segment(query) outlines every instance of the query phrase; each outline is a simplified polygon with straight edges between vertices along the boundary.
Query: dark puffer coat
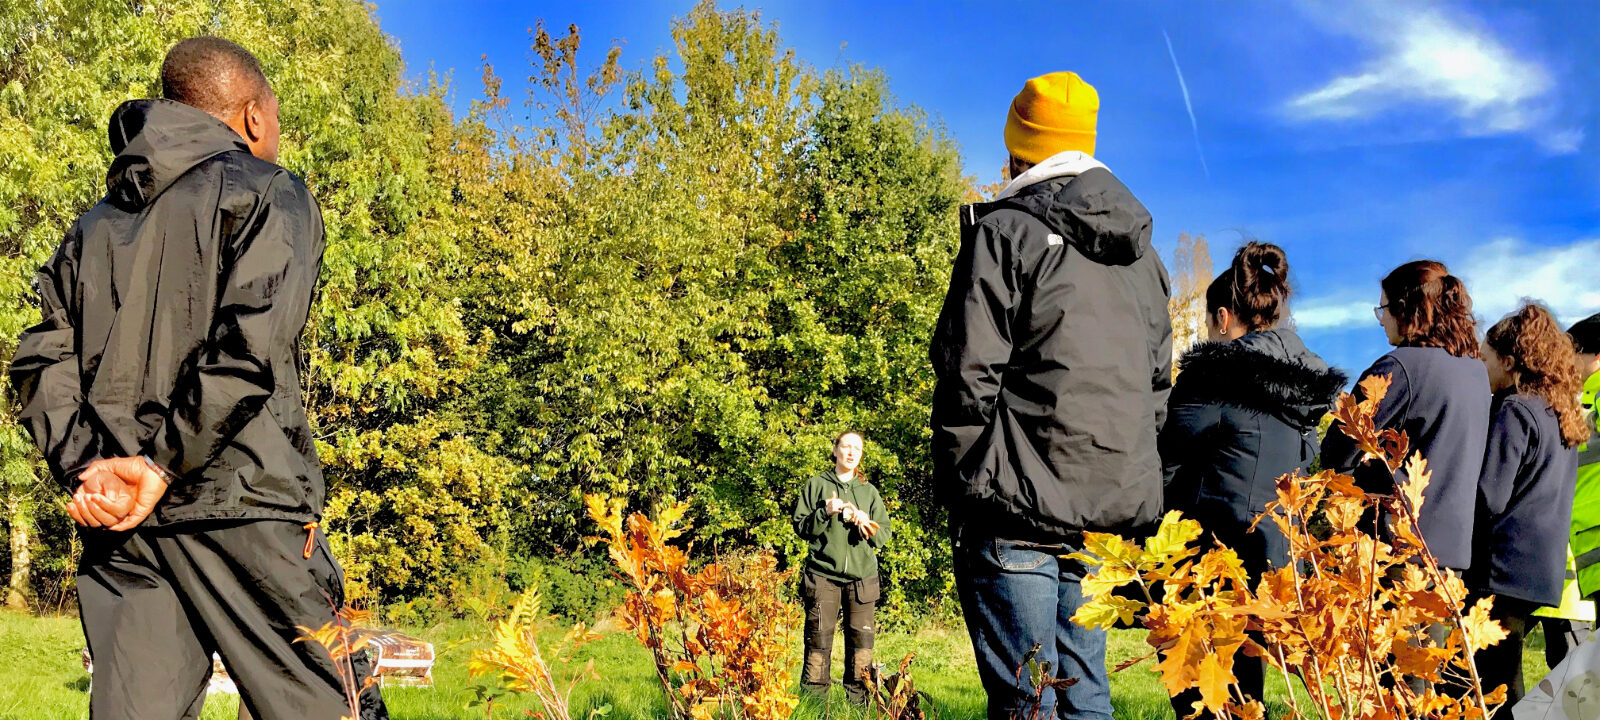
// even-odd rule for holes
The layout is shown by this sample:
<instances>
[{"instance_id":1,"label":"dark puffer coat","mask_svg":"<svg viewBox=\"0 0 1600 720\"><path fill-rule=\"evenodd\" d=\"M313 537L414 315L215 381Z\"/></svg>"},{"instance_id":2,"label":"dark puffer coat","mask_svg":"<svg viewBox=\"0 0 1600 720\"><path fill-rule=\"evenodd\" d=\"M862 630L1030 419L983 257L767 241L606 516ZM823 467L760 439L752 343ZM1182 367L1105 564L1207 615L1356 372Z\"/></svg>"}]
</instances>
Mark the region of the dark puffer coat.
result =
<instances>
[{"instance_id":1,"label":"dark puffer coat","mask_svg":"<svg viewBox=\"0 0 1600 720\"><path fill-rule=\"evenodd\" d=\"M1290 330L1280 329L1249 334L1230 342L1201 343L1184 354L1159 444L1166 482L1166 506L1198 521L1218 540L1236 550L1254 577L1269 567L1281 567L1287 557L1286 540L1271 523L1262 523L1253 534L1247 529L1276 495L1276 478L1297 470L1308 470L1318 450L1316 426L1335 401L1347 378L1342 372L1330 368Z\"/></svg>"}]
</instances>

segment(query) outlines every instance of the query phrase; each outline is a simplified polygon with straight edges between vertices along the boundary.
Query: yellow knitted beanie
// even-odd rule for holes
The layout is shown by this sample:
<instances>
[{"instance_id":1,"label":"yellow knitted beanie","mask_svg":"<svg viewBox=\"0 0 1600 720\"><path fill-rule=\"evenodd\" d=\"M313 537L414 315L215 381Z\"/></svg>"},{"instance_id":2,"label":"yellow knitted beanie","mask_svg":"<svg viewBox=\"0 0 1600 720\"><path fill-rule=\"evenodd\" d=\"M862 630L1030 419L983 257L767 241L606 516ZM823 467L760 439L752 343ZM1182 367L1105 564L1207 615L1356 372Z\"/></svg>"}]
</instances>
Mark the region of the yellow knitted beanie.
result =
<instances>
[{"instance_id":1,"label":"yellow knitted beanie","mask_svg":"<svg viewBox=\"0 0 1600 720\"><path fill-rule=\"evenodd\" d=\"M1096 124L1099 104L1097 91L1073 72L1056 72L1029 79L1011 104L1004 133L1005 143L1011 155L1029 163L1039 163L1062 151L1077 150L1093 156L1095 148Z\"/></svg>"}]
</instances>

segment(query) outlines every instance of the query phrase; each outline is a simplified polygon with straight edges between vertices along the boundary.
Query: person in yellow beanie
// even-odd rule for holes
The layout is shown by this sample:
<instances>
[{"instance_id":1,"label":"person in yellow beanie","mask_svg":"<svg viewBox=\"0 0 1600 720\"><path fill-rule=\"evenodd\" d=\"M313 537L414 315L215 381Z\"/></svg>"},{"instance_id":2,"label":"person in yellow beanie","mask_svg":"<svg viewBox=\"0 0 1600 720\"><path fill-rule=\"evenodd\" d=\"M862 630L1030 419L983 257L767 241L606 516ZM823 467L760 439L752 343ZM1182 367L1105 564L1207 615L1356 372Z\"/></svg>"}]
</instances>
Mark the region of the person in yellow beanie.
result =
<instances>
[{"instance_id":1,"label":"person in yellow beanie","mask_svg":"<svg viewBox=\"0 0 1600 720\"><path fill-rule=\"evenodd\" d=\"M1095 89L1071 72L1028 79L1008 110L1004 136L1010 155L1011 181L995 200L961 208L961 244L930 352L937 380L931 417L936 487L950 510L957 589L988 698L988 717L999 720L1032 712L1033 689L1016 672L1031 648L1061 676L1079 679L1071 688L1043 691L1042 716L1054 716L1058 704L1075 718L1111 719L1105 634L1067 621L1084 601L1080 586L1085 567L1063 557L1080 549L1084 530L1131 534L1153 529L1162 508L1162 475L1156 440L1171 386L1171 335L1167 271L1151 245L1151 216L1131 192L1094 156L1099 98Z\"/></svg>"},{"instance_id":2,"label":"person in yellow beanie","mask_svg":"<svg viewBox=\"0 0 1600 720\"><path fill-rule=\"evenodd\" d=\"M1094 155L1099 98L1096 90L1073 72L1058 72L1030 79L1009 107L1004 135L1006 145L1012 157L1030 164L1037 164L1063 151L1074 150L1089 155Z\"/></svg>"},{"instance_id":3,"label":"person in yellow beanie","mask_svg":"<svg viewBox=\"0 0 1600 720\"><path fill-rule=\"evenodd\" d=\"M1094 159L1099 99L1096 89L1073 72L1056 72L1029 79L1009 106L1003 137L1009 154L1008 173L1011 181L999 197L1006 197L1026 186L1060 173L1074 175L1093 167L1105 167Z\"/></svg>"}]
</instances>

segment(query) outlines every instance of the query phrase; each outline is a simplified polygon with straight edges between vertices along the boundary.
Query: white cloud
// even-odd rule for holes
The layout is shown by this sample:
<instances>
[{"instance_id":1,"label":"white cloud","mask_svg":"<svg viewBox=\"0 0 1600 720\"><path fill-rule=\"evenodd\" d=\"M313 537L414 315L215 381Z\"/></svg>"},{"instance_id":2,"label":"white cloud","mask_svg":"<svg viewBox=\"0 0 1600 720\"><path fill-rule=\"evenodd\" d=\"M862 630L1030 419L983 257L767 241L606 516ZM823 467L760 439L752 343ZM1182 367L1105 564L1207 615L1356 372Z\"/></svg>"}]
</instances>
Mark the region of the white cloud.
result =
<instances>
[{"instance_id":1,"label":"white cloud","mask_svg":"<svg viewBox=\"0 0 1600 720\"><path fill-rule=\"evenodd\" d=\"M1528 133L1549 153L1575 152L1584 139L1581 129L1552 127L1553 100L1549 97L1555 85L1548 71L1539 63L1517 55L1472 19L1453 14L1444 5L1354 3L1340 6L1345 11L1323 17L1330 30L1354 34L1376 48L1376 57L1355 72L1337 77L1321 86L1290 99L1284 109L1297 120L1340 120L1372 117L1400 107L1419 104L1448 109L1468 135Z\"/></svg>"},{"instance_id":2,"label":"white cloud","mask_svg":"<svg viewBox=\"0 0 1600 720\"><path fill-rule=\"evenodd\" d=\"M1358 301L1344 302L1324 300L1312 300L1301 306L1293 308L1293 317L1297 328L1301 330L1330 330L1354 327L1367 323L1376 323L1372 308L1376 303L1372 301Z\"/></svg>"},{"instance_id":3,"label":"white cloud","mask_svg":"<svg viewBox=\"0 0 1600 720\"><path fill-rule=\"evenodd\" d=\"M1600 239L1583 240L1566 246L1546 247L1531 246L1518 239L1502 238L1473 249L1462 262L1451 267L1465 282L1474 300L1474 310L1479 317L1491 323L1516 309L1525 297L1543 302L1565 325L1600 311L1600 282L1596 279L1595 268L1600 266Z\"/></svg>"},{"instance_id":4,"label":"white cloud","mask_svg":"<svg viewBox=\"0 0 1600 720\"><path fill-rule=\"evenodd\" d=\"M1501 238L1473 248L1460 257L1439 257L1464 281L1473 300L1475 314L1486 323L1492 323L1516 309L1525 298L1543 302L1565 326L1600 311L1600 282L1595 279L1594 268L1600 267L1600 238L1584 240L1561 246L1534 246L1515 238ZM1373 299L1313 298L1294 308L1293 314L1297 327L1303 330L1341 330L1377 323L1371 311L1379 291L1375 278L1371 288Z\"/></svg>"}]
</instances>

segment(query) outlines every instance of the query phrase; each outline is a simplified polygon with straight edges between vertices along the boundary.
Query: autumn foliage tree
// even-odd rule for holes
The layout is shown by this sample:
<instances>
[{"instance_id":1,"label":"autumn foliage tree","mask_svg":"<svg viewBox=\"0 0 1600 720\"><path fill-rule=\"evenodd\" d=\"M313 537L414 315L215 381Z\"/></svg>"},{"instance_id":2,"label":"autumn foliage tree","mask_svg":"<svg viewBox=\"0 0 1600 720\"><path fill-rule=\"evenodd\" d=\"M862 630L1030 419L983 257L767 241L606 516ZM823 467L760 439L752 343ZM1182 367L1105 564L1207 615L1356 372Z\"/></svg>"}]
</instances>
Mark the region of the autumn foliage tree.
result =
<instances>
[{"instance_id":1,"label":"autumn foliage tree","mask_svg":"<svg viewBox=\"0 0 1600 720\"><path fill-rule=\"evenodd\" d=\"M1211 257L1205 236L1180 233L1174 253L1171 273L1172 290L1168 308L1173 330L1173 351L1175 360L1196 343L1205 340L1207 335L1206 302L1206 291L1213 279Z\"/></svg>"},{"instance_id":2,"label":"autumn foliage tree","mask_svg":"<svg viewBox=\"0 0 1600 720\"><path fill-rule=\"evenodd\" d=\"M1108 628L1141 620L1160 659L1155 669L1171 695L1196 687L1202 693L1196 707L1221 716L1260 720L1265 712L1259 699L1243 697L1232 668L1237 653L1263 658L1286 677L1300 677L1313 706L1292 706L1293 716L1327 720L1413 718L1477 720L1504 701L1506 688L1483 689L1472 660L1473 653L1504 639L1507 633L1490 617L1491 597L1468 606L1461 576L1439 566L1416 527L1429 477L1426 460L1411 451L1404 433L1374 427L1373 416L1390 383L1386 376L1363 380L1364 401L1342 394L1335 413L1336 429L1355 439L1368 460L1406 477L1390 495L1363 491L1350 476L1329 470L1310 476L1291 474L1278 479L1277 498L1255 522L1273 522L1289 540L1290 562L1263 575L1253 586L1234 550L1220 546L1206 550L1191 545L1203 535L1200 524L1171 511L1155 534L1141 545L1113 535L1086 533L1085 552L1072 556L1094 567L1083 588L1092 598L1073 618L1082 625ZM1449 630L1441 643L1430 630L1438 626Z\"/></svg>"},{"instance_id":3,"label":"autumn foliage tree","mask_svg":"<svg viewBox=\"0 0 1600 720\"><path fill-rule=\"evenodd\" d=\"M545 644L539 643L538 634L545 617L542 596L538 587L533 587L524 592L514 605L508 617L496 623L488 647L474 652L468 664L469 675L474 678L492 677L498 683L496 688L477 686L477 696L471 706L484 706L486 719L492 720L496 701L507 693L533 695L543 712L534 716L542 720L571 720L571 695L581 682L598 679L592 658L580 665L575 658L575 651L600 636L580 622L574 625L558 640Z\"/></svg>"},{"instance_id":4,"label":"autumn foliage tree","mask_svg":"<svg viewBox=\"0 0 1600 720\"><path fill-rule=\"evenodd\" d=\"M349 576L353 601L374 605L433 596L453 579L515 555L551 557L580 550L582 493L692 498L697 535L722 547L769 548L789 562L805 551L781 520L796 485L826 461L831 434L849 424L868 434L869 470L904 527L936 528L898 535L884 553L891 618L902 618L947 587L949 555L924 449L931 376L923 355L955 248L955 211L966 185L955 146L932 119L895 101L883 74L854 67L820 71L800 60L757 13L701 3L673 23L671 45L626 69L618 46L590 47L573 27L531 28L529 82L533 104L517 108L520 92L484 67L485 93L458 112L447 77L408 82L399 51L367 4L349 0L286 0L274 3L56 1L1 4L0 77L0 340L0 357L20 330L38 320L29 280L73 219L99 199L110 158L103 124L120 101L157 95L163 53L182 37L217 33L256 52L283 103L283 165L304 178L322 208L328 235L320 292L304 341L305 398L329 485L325 525ZM70 574L71 527L10 411L0 414L0 504L10 536L10 602L29 605L35 590Z\"/></svg>"}]
</instances>

